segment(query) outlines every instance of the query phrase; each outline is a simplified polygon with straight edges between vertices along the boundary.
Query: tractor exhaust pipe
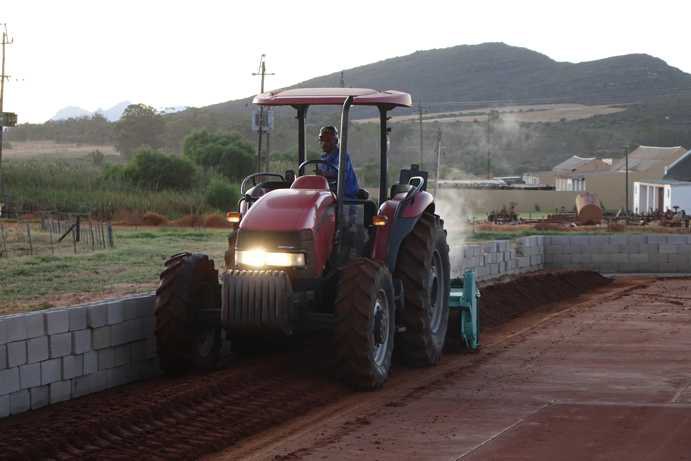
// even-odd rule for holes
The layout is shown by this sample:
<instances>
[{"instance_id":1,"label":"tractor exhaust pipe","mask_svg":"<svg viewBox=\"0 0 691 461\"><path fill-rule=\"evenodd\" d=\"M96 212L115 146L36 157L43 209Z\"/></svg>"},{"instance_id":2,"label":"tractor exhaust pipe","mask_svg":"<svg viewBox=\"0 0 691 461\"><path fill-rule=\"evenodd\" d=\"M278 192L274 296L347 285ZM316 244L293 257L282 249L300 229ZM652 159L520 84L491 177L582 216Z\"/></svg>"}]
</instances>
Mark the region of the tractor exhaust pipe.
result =
<instances>
[{"instance_id":1,"label":"tractor exhaust pipe","mask_svg":"<svg viewBox=\"0 0 691 461\"><path fill-rule=\"evenodd\" d=\"M340 134L341 137L339 151L339 166L337 182L337 207L336 220L337 228L339 232L343 224L343 210L345 195L344 185L345 179L345 171L346 165L344 153L347 153L349 120L349 114L353 101L353 96L348 96L343 104L342 111Z\"/></svg>"}]
</instances>

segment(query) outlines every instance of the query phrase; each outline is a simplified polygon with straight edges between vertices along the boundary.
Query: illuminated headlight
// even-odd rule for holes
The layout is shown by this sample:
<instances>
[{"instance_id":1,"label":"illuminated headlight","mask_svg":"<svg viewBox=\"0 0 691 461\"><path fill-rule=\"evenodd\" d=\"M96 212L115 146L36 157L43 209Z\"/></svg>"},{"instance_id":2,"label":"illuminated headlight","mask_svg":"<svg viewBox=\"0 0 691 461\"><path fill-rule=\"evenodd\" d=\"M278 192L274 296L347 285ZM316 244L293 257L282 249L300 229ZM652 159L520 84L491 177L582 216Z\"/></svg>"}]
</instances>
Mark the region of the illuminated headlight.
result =
<instances>
[{"instance_id":1,"label":"illuminated headlight","mask_svg":"<svg viewBox=\"0 0 691 461\"><path fill-rule=\"evenodd\" d=\"M262 249L254 249L252 250L240 250L236 252L236 260L238 264L259 268L267 266L274 267L305 267L305 257L303 253L272 252L268 252Z\"/></svg>"}]
</instances>

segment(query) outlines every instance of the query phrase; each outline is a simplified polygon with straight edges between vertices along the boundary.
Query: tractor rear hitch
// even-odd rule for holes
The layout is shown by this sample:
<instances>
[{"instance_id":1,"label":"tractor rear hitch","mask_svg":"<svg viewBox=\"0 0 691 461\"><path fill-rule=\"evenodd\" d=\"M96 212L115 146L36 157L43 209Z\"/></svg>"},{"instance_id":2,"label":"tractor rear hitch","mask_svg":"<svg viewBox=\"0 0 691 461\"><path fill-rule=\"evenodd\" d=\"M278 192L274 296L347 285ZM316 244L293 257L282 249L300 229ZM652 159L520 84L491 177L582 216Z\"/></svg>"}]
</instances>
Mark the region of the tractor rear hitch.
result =
<instances>
[{"instance_id":1,"label":"tractor rear hitch","mask_svg":"<svg viewBox=\"0 0 691 461\"><path fill-rule=\"evenodd\" d=\"M480 292L477 287L475 271L467 270L464 274L461 285L460 281L452 280L449 298L449 309L460 311L459 334L463 339L465 345L468 350L473 351L477 350L480 346L479 337L479 304Z\"/></svg>"}]
</instances>

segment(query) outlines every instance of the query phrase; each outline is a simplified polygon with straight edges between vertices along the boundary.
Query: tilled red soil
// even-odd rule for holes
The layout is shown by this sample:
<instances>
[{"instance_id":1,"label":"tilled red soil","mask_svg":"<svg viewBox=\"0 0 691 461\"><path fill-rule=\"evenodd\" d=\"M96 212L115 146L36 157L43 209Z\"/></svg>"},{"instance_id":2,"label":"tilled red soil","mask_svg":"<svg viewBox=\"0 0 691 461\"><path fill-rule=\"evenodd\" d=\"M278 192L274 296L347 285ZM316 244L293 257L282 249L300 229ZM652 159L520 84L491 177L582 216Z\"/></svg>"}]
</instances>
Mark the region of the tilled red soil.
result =
<instances>
[{"instance_id":1,"label":"tilled red soil","mask_svg":"<svg viewBox=\"0 0 691 461\"><path fill-rule=\"evenodd\" d=\"M586 291L609 284L612 280L592 271L561 271L559 272L543 272L527 275L502 283L493 284L481 289L480 308L481 328L494 327L513 319L528 311L544 305L572 298Z\"/></svg>"},{"instance_id":2,"label":"tilled red soil","mask_svg":"<svg viewBox=\"0 0 691 461\"><path fill-rule=\"evenodd\" d=\"M56 405L0 421L0 459L177 459L192 459L233 445L245 438L354 393L330 377L329 346L311 340L306 343L293 345L291 350L234 363L228 368L204 375L193 375L176 378L162 378L121 387ZM608 283L608 279L591 272L576 271L552 274L544 273L524 276L514 280L483 288L480 304L483 328L495 326L544 304L567 298Z\"/></svg>"}]
</instances>

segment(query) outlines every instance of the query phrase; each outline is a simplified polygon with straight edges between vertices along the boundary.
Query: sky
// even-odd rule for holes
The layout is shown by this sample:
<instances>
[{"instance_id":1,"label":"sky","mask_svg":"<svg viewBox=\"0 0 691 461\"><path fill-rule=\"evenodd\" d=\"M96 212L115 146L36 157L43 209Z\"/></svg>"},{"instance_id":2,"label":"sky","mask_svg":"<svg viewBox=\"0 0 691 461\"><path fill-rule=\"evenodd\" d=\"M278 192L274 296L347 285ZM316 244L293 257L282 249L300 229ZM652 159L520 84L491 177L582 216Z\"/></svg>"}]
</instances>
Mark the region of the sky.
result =
<instances>
[{"instance_id":1,"label":"sky","mask_svg":"<svg viewBox=\"0 0 691 461\"><path fill-rule=\"evenodd\" d=\"M266 78L266 90L295 84L306 79L421 50L487 42L502 42L535 50L559 61L582 62L630 53L648 53L690 74L691 2L659 0L655 2L606 0L554 1L419 1L256 1L60 0L0 0L0 24L5 23L13 44L6 47L6 73L12 77L6 82L4 110L18 113L20 122L44 122L65 106L78 106L88 110L106 109L124 100L157 106L203 106L257 94L260 82L251 73L257 71L260 54L266 54L268 71L277 74Z\"/></svg>"}]
</instances>

